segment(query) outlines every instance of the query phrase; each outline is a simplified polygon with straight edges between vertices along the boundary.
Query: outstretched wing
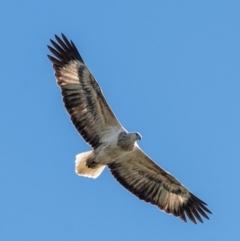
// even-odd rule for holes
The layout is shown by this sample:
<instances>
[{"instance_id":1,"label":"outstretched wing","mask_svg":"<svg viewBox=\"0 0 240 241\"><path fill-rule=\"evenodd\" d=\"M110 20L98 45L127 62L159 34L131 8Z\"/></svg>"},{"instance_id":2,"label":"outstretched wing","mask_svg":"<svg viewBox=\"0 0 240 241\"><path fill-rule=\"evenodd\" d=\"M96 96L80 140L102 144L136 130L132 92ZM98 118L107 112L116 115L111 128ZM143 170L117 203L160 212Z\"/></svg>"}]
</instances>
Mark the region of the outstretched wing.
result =
<instances>
[{"instance_id":1,"label":"outstretched wing","mask_svg":"<svg viewBox=\"0 0 240 241\"><path fill-rule=\"evenodd\" d=\"M179 216L183 221L187 221L185 213L191 221L196 224L196 219L203 223L201 216L209 219L206 213L212 213L206 206L207 204L195 196L190 192L177 180L170 174L161 168L155 163L137 146L134 151L108 165L113 176L127 189L139 198L145 201L157 206L162 210L175 216Z\"/></svg>"},{"instance_id":2,"label":"outstretched wing","mask_svg":"<svg viewBox=\"0 0 240 241\"><path fill-rule=\"evenodd\" d=\"M73 42L68 40L62 33L62 39L55 35L57 42L50 40L53 46L47 46L54 56L54 57L47 55L53 64L58 85L61 89L64 103L74 125L78 131L82 136L95 150L104 140L109 138L113 133L116 134L124 130L123 128L114 115L106 101L100 87L95 79L88 69Z\"/></svg>"}]
</instances>

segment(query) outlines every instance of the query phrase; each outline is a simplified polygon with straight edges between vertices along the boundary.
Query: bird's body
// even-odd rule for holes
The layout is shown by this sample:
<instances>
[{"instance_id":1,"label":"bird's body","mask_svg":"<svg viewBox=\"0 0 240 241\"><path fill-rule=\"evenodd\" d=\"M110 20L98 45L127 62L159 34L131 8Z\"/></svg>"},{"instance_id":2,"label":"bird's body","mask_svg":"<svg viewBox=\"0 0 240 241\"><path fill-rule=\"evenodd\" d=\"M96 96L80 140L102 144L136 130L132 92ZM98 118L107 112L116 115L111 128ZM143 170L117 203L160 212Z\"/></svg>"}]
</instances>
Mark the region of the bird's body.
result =
<instances>
[{"instance_id":1,"label":"bird's body","mask_svg":"<svg viewBox=\"0 0 240 241\"><path fill-rule=\"evenodd\" d=\"M94 178L99 177L106 165L110 171L120 184L139 198L156 206L167 213L171 213L175 216L179 216L182 220L186 222L186 214L191 221L196 223L196 219L202 223L202 216L208 219L207 213L211 213L206 206L207 204L198 198L189 191L174 177L159 166L141 150L137 143L141 138L140 133L130 133L126 131L117 119L107 103L99 85L88 69L73 42L68 40L62 33L62 39L55 35L57 42L51 40L53 47L48 46L50 50L56 57L48 56L53 64L58 85L61 89L64 103L74 125L85 141L92 147L91 151L81 153L76 156L76 173L83 176Z\"/></svg>"},{"instance_id":2,"label":"bird's body","mask_svg":"<svg viewBox=\"0 0 240 241\"><path fill-rule=\"evenodd\" d=\"M91 168L96 168L100 166L111 164L113 162L117 159L120 159L126 155L133 151L136 146L136 142L138 138L135 133L120 132L118 135L113 135L108 141L104 142L98 147L94 150L92 152L87 161L87 166ZM77 168L76 171L79 175L80 174L82 173L78 173Z\"/></svg>"},{"instance_id":3,"label":"bird's body","mask_svg":"<svg viewBox=\"0 0 240 241\"><path fill-rule=\"evenodd\" d=\"M115 160L119 158L121 158L133 150L136 144L135 143L137 139L135 137L134 139L135 135L134 133L130 133L122 132L118 134L120 135L114 136L113 137L113 138L109 140L109 142L104 145L105 144L102 144L103 146L100 153L99 152L99 156L102 162L106 164L105 165L109 164Z\"/></svg>"}]
</instances>

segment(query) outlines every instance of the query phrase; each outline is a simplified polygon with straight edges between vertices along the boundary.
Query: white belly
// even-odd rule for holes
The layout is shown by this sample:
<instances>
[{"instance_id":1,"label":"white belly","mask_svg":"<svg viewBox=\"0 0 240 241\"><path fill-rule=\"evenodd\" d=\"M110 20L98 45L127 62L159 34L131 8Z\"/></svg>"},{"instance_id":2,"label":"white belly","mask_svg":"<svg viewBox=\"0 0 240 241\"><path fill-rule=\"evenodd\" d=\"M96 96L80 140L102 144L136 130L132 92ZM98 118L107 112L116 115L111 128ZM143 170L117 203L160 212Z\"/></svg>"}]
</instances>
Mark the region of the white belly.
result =
<instances>
[{"instance_id":1,"label":"white belly","mask_svg":"<svg viewBox=\"0 0 240 241\"><path fill-rule=\"evenodd\" d=\"M97 162L101 162L100 163L105 165L114 161L119 158L120 158L129 153L129 151L122 150L118 145L117 147L117 138L115 141L115 138L112 142L108 143L105 144L101 149L97 155Z\"/></svg>"}]
</instances>

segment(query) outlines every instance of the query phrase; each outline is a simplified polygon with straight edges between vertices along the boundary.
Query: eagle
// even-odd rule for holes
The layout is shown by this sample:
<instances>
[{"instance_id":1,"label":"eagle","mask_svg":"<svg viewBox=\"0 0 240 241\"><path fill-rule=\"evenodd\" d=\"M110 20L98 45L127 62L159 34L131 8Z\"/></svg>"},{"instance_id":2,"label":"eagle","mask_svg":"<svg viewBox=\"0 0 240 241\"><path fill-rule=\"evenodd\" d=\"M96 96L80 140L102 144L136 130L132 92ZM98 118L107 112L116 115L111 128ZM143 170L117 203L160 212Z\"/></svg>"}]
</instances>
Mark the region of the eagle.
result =
<instances>
[{"instance_id":1,"label":"eagle","mask_svg":"<svg viewBox=\"0 0 240 241\"><path fill-rule=\"evenodd\" d=\"M107 166L114 177L119 183L129 191L140 199L150 203L169 214L179 217L185 222L187 222L187 217L194 223L200 222L203 223L202 217L209 219L207 213L211 214L211 211L207 208L207 204L193 194L168 172L163 169L158 165L146 154L141 149L136 142L142 139L140 134L128 132L120 123L116 117L108 104L98 83L87 67L73 42L69 40L62 33L61 38L55 35L56 41L50 40L52 46L47 46L54 56L47 55L53 65L58 87L60 87L65 107L71 118L72 123L85 141L91 146L92 150L77 155L75 162L75 170L78 175L93 178L97 178Z\"/></svg>"}]
</instances>

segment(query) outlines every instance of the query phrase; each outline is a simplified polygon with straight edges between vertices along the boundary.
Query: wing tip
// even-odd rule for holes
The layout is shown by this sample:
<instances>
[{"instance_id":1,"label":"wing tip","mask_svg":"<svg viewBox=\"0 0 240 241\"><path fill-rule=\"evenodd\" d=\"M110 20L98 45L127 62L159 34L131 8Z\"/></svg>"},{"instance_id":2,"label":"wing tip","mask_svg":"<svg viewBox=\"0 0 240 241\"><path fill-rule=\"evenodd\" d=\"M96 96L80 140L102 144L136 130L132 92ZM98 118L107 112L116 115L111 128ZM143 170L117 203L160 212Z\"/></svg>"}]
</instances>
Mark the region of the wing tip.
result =
<instances>
[{"instance_id":1,"label":"wing tip","mask_svg":"<svg viewBox=\"0 0 240 241\"><path fill-rule=\"evenodd\" d=\"M84 62L80 54L77 49L72 40L68 40L68 38L62 33L61 33L60 37L56 34L54 34L56 41L50 39L52 46L47 45L48 48L53 55L59 59L59 61L63 61L64 63L68 62L67 63L72 60L77 60L83 63L84 65Z\"/></svg>"}]
</instances>

